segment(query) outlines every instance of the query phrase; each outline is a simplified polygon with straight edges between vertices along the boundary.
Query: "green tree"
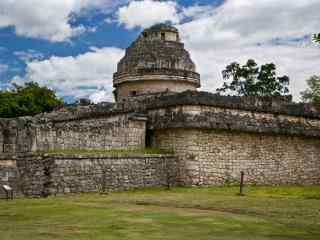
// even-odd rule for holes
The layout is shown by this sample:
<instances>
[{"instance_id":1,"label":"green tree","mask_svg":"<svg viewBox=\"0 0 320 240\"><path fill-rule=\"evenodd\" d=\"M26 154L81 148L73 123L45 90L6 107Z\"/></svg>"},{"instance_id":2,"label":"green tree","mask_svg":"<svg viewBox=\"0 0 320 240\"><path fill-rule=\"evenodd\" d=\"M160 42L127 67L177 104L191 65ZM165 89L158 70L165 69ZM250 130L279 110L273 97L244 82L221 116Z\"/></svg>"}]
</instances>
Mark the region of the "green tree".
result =
<instances>
[{"instance_id":1,"label":"green tree","mask_svg":"<svg viewBox=\"0 0 320 240\"><path fill-rule=\"evenodd\" d=\"M0 91L0 117L9 118L29 115L30 116L43 112L52 111L56 107L63 104L63 101L56 96L54 91L51 90L46 87L41 87L36 83L30 82L22 86L14 84L14 90Z\"/></svg>"},{"instance_id":2,"label":"green tree","mask_svg":"<svg viewBox=\"0 0 320 240\"><path fill-rule=\"evenodd\" d=\"M305 91L301 92L302 98L304 102L312 103L320 105L320 76L312 76L306 81L308 86L308 87Z\"/></svg>"},{"instance_id":3,"label":"green tree","mask_svg":"<svg viewBox=\"0 0 320 240\"><path fill-rule=\"evenodd\" d=\"M320 33L316 34L314 34L313 38L315 42L320 43Z\"/></svg>"},{"instance_id":4,"label":"green tree","mask_svg":"<svg viewBox=\"0 0 320 240\"><path fill-rule=\"evenodd\" d=\"M225 81L222 87L215 90L219 93L227 93L234 94L240 96L259 96L263 97L272 96L286 96L289 92L288 88L289 82L289 77L285 75L280 77L276 76L276 68L275 64L271 63L263 65L260 68L255 61L251 59L249 59L246 64L242 66L238 63L234 62L227 66L225 70L222 71L223 78Z\"/></svg>"}]
</instances>

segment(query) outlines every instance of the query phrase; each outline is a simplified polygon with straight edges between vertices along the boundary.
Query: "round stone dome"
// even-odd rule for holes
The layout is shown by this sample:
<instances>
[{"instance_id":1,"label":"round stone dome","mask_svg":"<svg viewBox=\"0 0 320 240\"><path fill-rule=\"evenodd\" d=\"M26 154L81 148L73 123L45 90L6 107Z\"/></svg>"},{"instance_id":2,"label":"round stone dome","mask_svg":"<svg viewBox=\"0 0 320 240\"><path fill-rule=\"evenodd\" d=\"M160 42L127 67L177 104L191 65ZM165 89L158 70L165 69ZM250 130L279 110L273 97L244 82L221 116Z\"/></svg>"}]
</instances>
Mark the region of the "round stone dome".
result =
<instances>
[{"instance_id":1,"label":"round stone dome","mask_svg":"<svg viewBox=\"0 0 320 240\"><path fill-rule=\"evenodd\" d=\"M144 31L153 32L151 31L157 32L162 31L167 32L171 32L179 34L178 33L178 29L173 26L168 24L160 23L161 24L157 24L153 26L148 29L147 29Z\"/></svg>"},{"instance_id":2,"label":"round stone dome","mask_svg":"<svg viewBox=\"0 0 320 240\"><path fill-rule=\"evenodd\" d=\"M187 90L196 90L200 85L200 76L196 71L195 63L191 60L190 55L184 48L184 44L180 42L179 31L174 27L167 24L158 24L144 30L139 36L138 39L131 44L126 50L125 56L120 61L117 67L117 71L114 75L113 83L115 88L115 94L116 100L131 96L142 94L167 91L180 92Z\"/></svg>"}]
</instances>

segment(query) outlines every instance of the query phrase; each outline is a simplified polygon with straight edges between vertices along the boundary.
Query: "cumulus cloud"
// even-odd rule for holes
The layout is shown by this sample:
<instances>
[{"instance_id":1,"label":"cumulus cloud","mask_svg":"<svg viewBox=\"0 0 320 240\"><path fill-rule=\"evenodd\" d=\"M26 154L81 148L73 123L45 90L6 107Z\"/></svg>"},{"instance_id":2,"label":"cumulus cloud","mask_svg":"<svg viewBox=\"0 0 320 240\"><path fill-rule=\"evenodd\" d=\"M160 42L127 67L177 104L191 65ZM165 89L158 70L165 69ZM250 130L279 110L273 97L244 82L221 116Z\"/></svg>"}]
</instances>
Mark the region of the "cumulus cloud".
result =
<instances>
[{"instance_id":1,"label":"cumulus cloud","mask_svg":"<svg viewBox=\"0 0 320 240\"><path fill-rule=\"evenodd\" d=\"M112 102L114 97L111 91L109 90L110 91L103 89L100 90L90 95L89 98L93 103L108 102Z\"/></svg>"},{"instance_id":2,"label":"cumulus cloud","mask_svg":"<svg viewBox=\"0 0 320 240\"><path fill-rule=\"evenodd\" d=\"M136 27L144 27L142 28L148 27L157 23L169 21L173 23L179 23L179 16L177 12L177 4L173 1L162 1L144 0L142 1L132 1L126 6L120 7L117 13L118 22L124 25L127 29L132 29Z\"/></svg>"},{"instance_id":3,"label":"cumulus cloud","mask_svg":"<svg viewBox=\"0 0 320 240\"><path fill-rule=\"evenodd\" d=\"M122 49L115 48L92 48L89 52L73 57L60 57L54 56L44 60L27 62L26 75L22 77L17 76L11 81L20 84L30 81L38 82L40 85L44 85L56 90L59 96L71 96L75 98L79 98L88 97L96 102L99 100L112 100L112 75L116 70L116 64L124 54ZM101 92L105 92L104 96Z\"/></svg>"},{"instance_id":4,"label":"cumulus cloud","mask_svg":"<svg viewBox=\"0 0 320 240\"><path fill-rule=\"evenodd\" d=\"M13 26L17 35L35 38L45 39L54 42L60 42L69 39L86 31L85 27L81 25L77 26L73 26L70 22L74 16L91 9L100 8L106 9L108 8L112 8L116 5L127 1L117 1L117 2L110 0L36 0L25 0L21 1L9 0L0 0L0 28L3 27Z\"/></svg>"},{"instance_id":5,"label":"cumulus cloud","mask_svg":"<svg viewBox=\"0 0 320 240\"><path fill-rule=\"evenodd\" d=\"M216 7L215 6L207 5L191 5L193 6L186 7L182 7L180 13L179 11L180 18L181 20L188 21L188 20L190 21L201 18L210 16L213 12L212 10Z\"/></svg>"},{"instance_id":6,"label":"cumulus cloud","mask_svg":"<svg viewBox=\"0 0 320 240\"><path fill-rule=\"evenodd\" d=\"M299 93L305 86L305 79L314 74L319 74L320 56L320 49L311 42L309 36L313 33L319 31L318 26L320 19L320 2L316 0L305 1L301 0L294 1L284 0L280 1L274 0L263 0L259 1L243 0L239 1L235 0L229 0L216 8L208 8L205 12L195 9L187 13L193 17L192 21L182 24L178 26L181 32L182 38L196 63L199 71L202 75L202 83L203 89L212 91L221 86L223 81L221 73L225 66L233 61L237 61L243 64L250 58L256 59L259 64L263 64L269 62L274 62L277 66L280 74L288 74L291 78L291 90L297 100Z\"/></svg>"}]
</instances>

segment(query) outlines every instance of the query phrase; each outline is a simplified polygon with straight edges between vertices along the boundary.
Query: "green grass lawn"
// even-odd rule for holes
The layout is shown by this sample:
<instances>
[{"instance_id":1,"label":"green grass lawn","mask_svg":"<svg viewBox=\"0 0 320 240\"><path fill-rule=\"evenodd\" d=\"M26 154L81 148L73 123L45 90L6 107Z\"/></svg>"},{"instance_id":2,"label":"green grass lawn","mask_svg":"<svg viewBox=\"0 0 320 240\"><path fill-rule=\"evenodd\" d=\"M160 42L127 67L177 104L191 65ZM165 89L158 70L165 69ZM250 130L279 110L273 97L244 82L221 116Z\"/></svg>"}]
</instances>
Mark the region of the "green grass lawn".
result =
<instances>
[{"instance_id":1,"label":"green grass lawn","mask_svg":"<svg viewBox=\"0 0 320 240\"><path fill-rule=\"evenodd\" d=\"M7 202L0 199L0 240L7 240L72 239L76 240L125 239L139 240L143 239L202 240L206 239L237 240L264 240L271 239L280 240L295 239L299 240L320 239L320 186L316 187L246 187L246 196L236 196L238 189L233 187L199 188L174 188L169 191L162 189L149 189L126 192L111 193L107 195L95 194L85 194L69 195L61 197L51 197L47 199L19 199Z\"/></svg>"}]
</instances>

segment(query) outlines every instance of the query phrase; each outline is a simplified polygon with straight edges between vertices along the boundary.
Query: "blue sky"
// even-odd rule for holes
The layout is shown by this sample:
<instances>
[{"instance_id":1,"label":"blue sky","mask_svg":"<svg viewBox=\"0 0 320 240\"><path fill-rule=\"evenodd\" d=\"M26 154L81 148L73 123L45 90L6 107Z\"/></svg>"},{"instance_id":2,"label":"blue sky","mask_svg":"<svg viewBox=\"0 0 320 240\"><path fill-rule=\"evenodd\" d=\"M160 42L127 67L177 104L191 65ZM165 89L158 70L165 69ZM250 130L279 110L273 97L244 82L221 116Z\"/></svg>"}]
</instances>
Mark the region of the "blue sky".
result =
<instances>
[{"instance_id":1,"label":"blue sky","mask_svg":"<svg viewBox=\"0 0 320 240\"><path fill-rule=\"evenodd\" d=\"M124 50L138 35L142 29L158 22L168 21L177 26L185 44L195 62L202 77L202 90L213 91L222 84L221 70L232 61L244 62L249 58L254 58L261 64L268 62L276 62L280 74L288 74L291 78L291 91L298 101L300 92L305 88L305 79L312 75L319 74L320 50L310 39L311 34L319 31L319 21L320 2L316 0L303 1L275 0L230 0L226 2L222 0L196 0L162 1L145 0L133 1L121 0L117 1L105 0L33 0L17 1L1 0L0 5L0 88L4 89L10 86L12 82L23 83L27 81L35 81L55 89L59 95L70 101L82 97L88 97L95 101L112 100L112 74L119 59L123 56Z\"/></svg>"}]
</instances>

